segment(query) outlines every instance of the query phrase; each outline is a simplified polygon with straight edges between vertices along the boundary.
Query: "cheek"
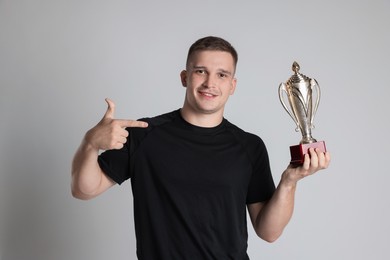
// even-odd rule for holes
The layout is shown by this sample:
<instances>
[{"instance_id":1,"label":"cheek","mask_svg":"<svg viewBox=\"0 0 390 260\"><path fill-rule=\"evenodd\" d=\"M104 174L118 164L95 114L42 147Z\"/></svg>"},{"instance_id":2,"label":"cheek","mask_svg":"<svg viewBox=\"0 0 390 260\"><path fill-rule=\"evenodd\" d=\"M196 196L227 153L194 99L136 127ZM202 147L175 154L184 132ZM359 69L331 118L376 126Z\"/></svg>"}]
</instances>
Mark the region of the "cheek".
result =
<instances>
[{"instance_id":1,"label":"cheek","mask_svg":"<svg viewBox=\"0 0 390 260\"><path fill-rule=\"evenodd\" d=\"M234 86L232 84L228 84L225 89L224 93L227 95L232 95L234 92Z\"/></svg>"}]
</instances>

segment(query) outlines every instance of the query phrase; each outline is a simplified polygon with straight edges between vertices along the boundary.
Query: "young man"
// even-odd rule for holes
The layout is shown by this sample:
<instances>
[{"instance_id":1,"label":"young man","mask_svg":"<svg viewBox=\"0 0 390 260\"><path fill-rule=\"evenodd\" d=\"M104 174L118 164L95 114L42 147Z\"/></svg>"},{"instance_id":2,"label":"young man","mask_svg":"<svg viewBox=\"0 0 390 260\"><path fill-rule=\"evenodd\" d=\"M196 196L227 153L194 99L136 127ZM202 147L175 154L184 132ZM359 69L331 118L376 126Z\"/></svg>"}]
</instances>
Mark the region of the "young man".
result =
<instances>
[{"instance_id":1,"label":"young man","mask_svg":"<svg viewBox=\"0 0 390 260\"><path fill-rule=\"evenodd\" d=\"M205 37L197 41L190 47L187 59L186 69L180 73L182 84L186 89L184 104L181 109L152 118L145 118L139 121L129 120L119 120L114 118L115 107L113 102L107 98L108 108L103 118L97 125L87 132L75 155L72 167L72 194L78 199L91 199L105 191L116 183L120 184L127 179L131 180L134 202L135 227L137 243L137 255L139 259L249 259L247 253L247 238L246 207L254 228L259 237L270 242L275 241L282 233L293 213L295 188L299 180L329 166L330 154L311 150L301 167L289 166L283 173L280 183L276 189L271 175L267 151L263 142L258 136L245 132L224 118L224 108L229 96L234 93L236 86L235 72L237 61L237 52L227 41L217 37ZM106 150L99 157L99 150Z\"/></svg>"}]
</instances>

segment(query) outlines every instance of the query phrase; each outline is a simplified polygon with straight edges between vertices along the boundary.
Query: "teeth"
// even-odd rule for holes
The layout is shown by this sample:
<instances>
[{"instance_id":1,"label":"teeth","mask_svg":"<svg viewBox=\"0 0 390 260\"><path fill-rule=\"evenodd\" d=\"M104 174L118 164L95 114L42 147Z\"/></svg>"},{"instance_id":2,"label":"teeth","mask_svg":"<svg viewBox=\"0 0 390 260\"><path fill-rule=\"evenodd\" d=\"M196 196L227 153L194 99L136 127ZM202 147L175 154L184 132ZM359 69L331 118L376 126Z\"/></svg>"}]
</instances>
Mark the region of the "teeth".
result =
<instances>
[{"instance_id":1,"label":"teeth","mask_svg":"<svg viewBox=\"0 0 390 260\"><path fill-rule=\"evenodd\" d=\"M213 95L209 93L203 93L201 94L209 97L212 97Z\"/></svg>"}]
</instances>

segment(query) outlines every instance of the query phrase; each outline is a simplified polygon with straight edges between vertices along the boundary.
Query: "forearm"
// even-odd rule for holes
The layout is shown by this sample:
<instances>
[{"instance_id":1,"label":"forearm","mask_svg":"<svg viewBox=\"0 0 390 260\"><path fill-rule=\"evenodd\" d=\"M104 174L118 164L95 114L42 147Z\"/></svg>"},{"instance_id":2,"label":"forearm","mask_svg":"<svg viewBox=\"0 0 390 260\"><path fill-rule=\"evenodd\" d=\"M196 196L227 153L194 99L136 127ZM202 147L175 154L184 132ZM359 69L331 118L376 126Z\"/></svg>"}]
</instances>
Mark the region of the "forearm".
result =
<instances>
[{"instance_id":1,"label":"forearm","mask_svg":"<svg viewBox=\"0 0 390 260\"><path fill-rule=\"evenodd\" d=\"M313 174L319 170L327 168L330 162L330 153L328 152L324 153L311 148L308 154L305 155L304 163L298 167L291 165L283 172L281 180L273 196L265 205L259 204L250 206L251 216L252 221L257 234L262 238L271 242L276 240L282 233L292 216L294 208L295 191L298 181L308 176Z\"/></svg>"},{"instance_id":2,"label":"forearm","mask_svg":"<svg viewBox=\"0 0 390 260\"><path fill-rule=\"evenodd\" d=\"M282 174L282 179L279 184L274 194L258 215L256 220L256 224L255 228L258 235L267 241L272 242L276 240L280 236L292 217L294 206L295 192L297 183L287 183Z\"/></svg>"},{"instance_id":3,"label":"forearm","mask_svg":"<svg viewBox=\"0 0 390 260\"><path fill-rule=\"evenodd\" d=\"M91 146L84 138L73 159L72 166L72 181L71 185L72 191L73 196L80 199L89 199L95 196L101 184L102 180L102 175L101 170L97 161L98 157L99 150Z\"/></svg>"}]
</instances>

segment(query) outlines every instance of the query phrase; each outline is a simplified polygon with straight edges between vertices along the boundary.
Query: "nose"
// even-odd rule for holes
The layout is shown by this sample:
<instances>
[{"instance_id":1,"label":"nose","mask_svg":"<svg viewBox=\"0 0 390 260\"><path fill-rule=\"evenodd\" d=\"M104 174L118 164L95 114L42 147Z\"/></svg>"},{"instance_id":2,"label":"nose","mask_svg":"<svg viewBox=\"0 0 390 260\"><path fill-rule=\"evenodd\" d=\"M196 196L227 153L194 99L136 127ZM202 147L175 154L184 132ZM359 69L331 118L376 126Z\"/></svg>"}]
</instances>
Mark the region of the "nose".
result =
<instances>
[{"instance_id":1,"label":"nose","mask_svg":"<svg viewBox=\"0 0 390 260\"><path fill-rule=\"evenodd\" d=\"M212 88L216 86L216 77L211 75L208 75L205 80L203 84L205 86L203 87Z\"/></svg>"}]
</instances>

